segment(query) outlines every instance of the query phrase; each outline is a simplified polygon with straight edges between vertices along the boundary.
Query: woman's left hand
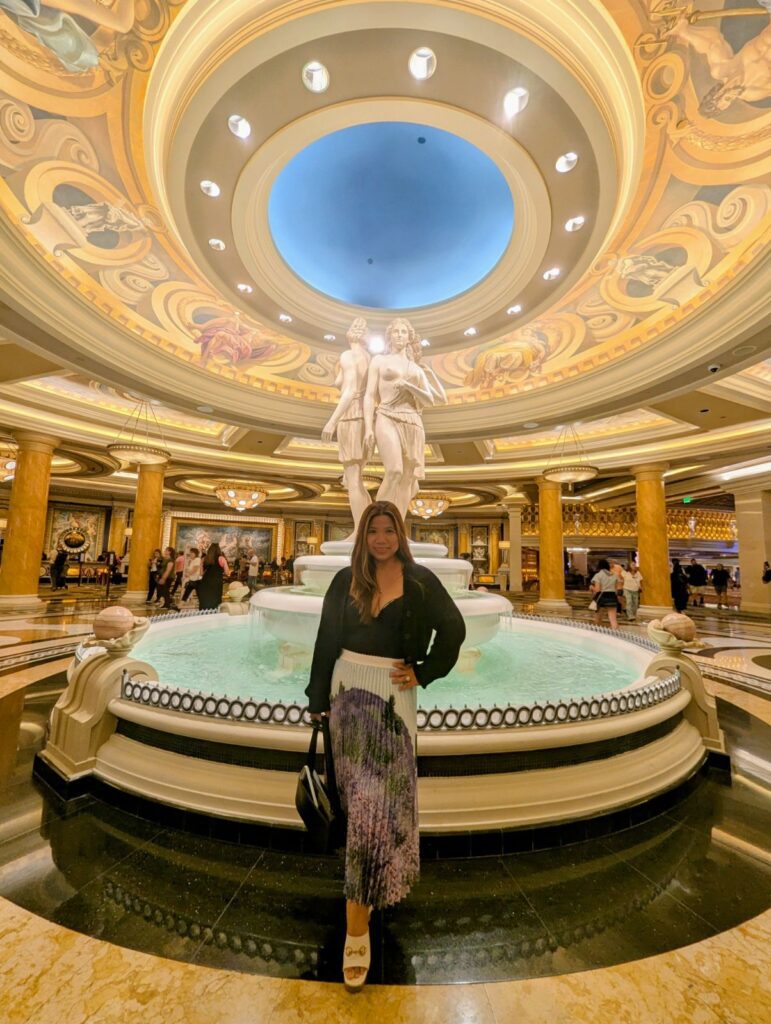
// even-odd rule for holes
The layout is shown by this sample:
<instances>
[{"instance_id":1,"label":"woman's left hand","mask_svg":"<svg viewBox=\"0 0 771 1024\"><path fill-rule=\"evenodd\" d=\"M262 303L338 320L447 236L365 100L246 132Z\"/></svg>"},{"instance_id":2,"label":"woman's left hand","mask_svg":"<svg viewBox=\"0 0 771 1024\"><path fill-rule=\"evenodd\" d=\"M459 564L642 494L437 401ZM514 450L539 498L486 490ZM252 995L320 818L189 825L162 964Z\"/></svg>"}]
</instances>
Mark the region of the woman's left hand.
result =
<instances>
[{"instance_id":1,"label":"woman's left hand","mask_svg":"<svg viewBox=\"0 0 771 1024\"><path fill-rule=\"evenodd\" d=\"M390 674L393 684L398 686L399 690L407 690L419 685L412 666L408 665L401 661L395 661Z\"/></svg>"}]
</instances>

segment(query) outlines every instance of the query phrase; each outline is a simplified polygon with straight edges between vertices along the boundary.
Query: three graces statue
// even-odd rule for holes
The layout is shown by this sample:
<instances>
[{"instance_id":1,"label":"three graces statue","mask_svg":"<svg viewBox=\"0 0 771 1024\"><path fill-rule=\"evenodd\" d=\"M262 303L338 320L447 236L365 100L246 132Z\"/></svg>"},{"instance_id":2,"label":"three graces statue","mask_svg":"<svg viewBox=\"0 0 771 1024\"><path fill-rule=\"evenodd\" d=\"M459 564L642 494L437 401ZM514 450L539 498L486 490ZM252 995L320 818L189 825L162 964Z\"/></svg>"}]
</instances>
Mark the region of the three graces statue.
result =
<instances>
[{"instance_id":1,"label":"three graces statue","mask_svg":"<svg viewBox=\"0 0 771 1024\"><path fill-rule=\"evenodd\" d=\"M342 354L336 384L341 390L340 400L322 432L322 439L329 441L337 434L340 458L356 530L360 517L371 500L363 482L363 472L376 446L385 471L376 499L392 501L405 517L410 500L417 494L425 472L425 434L422 418L423 407L448 401L445 390L431 368L421 364L422 349L414 329L407 319L394 319L385 330L385 351L371 358L366 345L368 326L363 318L356 318L347 332L348 350Z\"/></svg>"}]
</instances>

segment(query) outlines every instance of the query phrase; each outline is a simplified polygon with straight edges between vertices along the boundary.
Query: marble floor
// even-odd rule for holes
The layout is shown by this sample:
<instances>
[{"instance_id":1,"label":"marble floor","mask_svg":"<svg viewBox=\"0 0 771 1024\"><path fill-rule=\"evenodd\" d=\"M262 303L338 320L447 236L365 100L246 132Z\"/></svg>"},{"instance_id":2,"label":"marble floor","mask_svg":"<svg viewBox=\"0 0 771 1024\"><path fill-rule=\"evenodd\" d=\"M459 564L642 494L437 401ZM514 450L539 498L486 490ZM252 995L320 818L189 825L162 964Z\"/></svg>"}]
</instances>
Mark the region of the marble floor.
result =
<instances>
[{"instance_id":1,"label":"marble floor","mask_svg":"<svg viewBox=\"0 0 771 1024\"><path fill-rule=\"evenodd\" d=\"M0 683L23 671L26 693L16 764L0 787L0 934L5 952L0 964L0 1022L12 1024L132 1021L207 1022L362 1020L377 1011L429 1021L540 1022L749 1022L771 1022L771 702L723 681L711 681L732 757L732 772L704 771L666 812L600 839L502 857L423 861L421 881L406 901L374 920L372 985L353 998L336 983L341 932L341 868L337 861L231 844L155 825L90 798L66 806L30 782L32 756L43 742L45 725L74 636L86 631L99 603L83 594L83 600L30 615L0 618L0 637L19 637L0 648ZM755 650L771 651L771 636L761 625L698 611L695 616L711 643L747 659L740 670L758 676ZM36 649L47 663L25 664Z\"/></svg>"}]
</instances>

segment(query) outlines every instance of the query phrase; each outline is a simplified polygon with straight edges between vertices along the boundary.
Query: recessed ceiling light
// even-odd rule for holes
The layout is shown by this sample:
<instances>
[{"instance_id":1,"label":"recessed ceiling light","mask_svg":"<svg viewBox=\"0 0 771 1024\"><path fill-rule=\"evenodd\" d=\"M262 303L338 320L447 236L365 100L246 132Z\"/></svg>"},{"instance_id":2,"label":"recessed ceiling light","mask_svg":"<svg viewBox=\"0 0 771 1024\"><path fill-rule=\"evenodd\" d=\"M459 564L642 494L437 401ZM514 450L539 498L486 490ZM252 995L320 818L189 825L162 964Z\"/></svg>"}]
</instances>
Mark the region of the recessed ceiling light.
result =
<instances>
[{"instance_id":1,"label":"recessed ceiling light","mask_svg":"<svg viewBox=\"0 0 771 1024\"><path fill-rule=\"evenodd\" d=\"M570 218L564 225L566 231L573 232L580 230L585 225L585 217L581 215Z\"/></svg>"},{"instance_id":2,"label":"recessed ceiling light","mask_svg":"<svg viewBox=\"0 0 771 1024\"><path fill-rule=\"evenodd\" d=\"M552 267L543 273L543 279L548 281L553 280L560 276L561 270L557 267Z\"/></svg>"},{"instance_id":3,"label":"recessed ceiling light","mask_svg":"<svg viewBox=\"0 0 771 1024\"><path fill-rule=\"evenodd\" d=\"M248 137L251 133L251 126L247 119L237 114L229 115L228 122L228 127L232 134L239 138L244 139Z\"/></svg>"},{"instance_id":4,"label":"recessed ceiling light","mask_svg":"<svg viewBox=\"0 0 771 1024\"><path fill-rule=\"evenodd\" d=\"M246 283L238 283L237 287L239 291L244 294L252 294L253 290L252 286Z\"/></svg>"},{"instance_id":5,"label":"recessed ceiling light","mask_svg":"<svg viewBox=\"0 0 771 1024\"><path fill-rule=\"evenodd\" d=\"M430 347L431 343L429 339L425 338L422 338L420 342L421 346L424 347Z\"/></svg>"},{"instance_id":6,"label":"recessed ceiling light","mask_svg":"<svg viewBox=\"0 0 771 1024\"><path fill-rule=\"evenodd\" d=\"M476 328L472 326L468 328L464 331L464 336L471 337L476 336L477 332Z\"/></svg>"},{"instance_id":7,"label":"recessed ceiling light","mask_svg":"<svg viewBox=\"0 0 771 1024\"><path fill-rule=\"evenodd\" d=\"M310 91L314 93L322 93L327 89L330 83L330 77L327 69L321 62L313 60L305 64L302 70L301 75L303 85Z\"/></svg>"},{"instance_id":8,"label":"recessed ceiling light","mask_svg":"<svg viewBox=\"0 0 771 1024\"><path fill-rule=\"evenodd\" d=\"M330 342L336 340L336 335L332 334L325 334L324 336L324 340L328 342Z\"/></svg>"},{"instance_id":9,"label":"recessed ceiling light","mask_svg":"<svg viewBox=\"0 0 771 1024\"><path fill-rule=\"evenodd\" d=\"M215 238L210 238L208 241L209 246L213 249L217 251L224 251L226 247L225 243L221 239Z\"/></svg>"},{"instance_id":10,"label":"recessed ceiling light","mask_svg":"<svg viewBox=\"0 0 771 1024\"><path fill-rule=\"evenodd\" d=\"M523 422L523 427L528 430L537 428L541 425L537 422L529 421L524 423Z\"/></svg>"},{"instance_id":11,"label":"recessed ceiling light","mask_svg":"<svg viewBox=\"0 0 771 1024\"><path fill-rule=\"evenodd\" d=\"M385 342L383 338L379 336L374 336L369 339L368 346L370 352L374 354L378 354L383 352L385 348Z\"/></svg>"},{"instance_id":12,"label":"recessed ceiling light","mask_svg":"<svg viewBox=\"0 0 771 1024\"><path fill-rule=\"evenodd\" d=\"M206 414L213 413L214 410L212 406L208 405L200 405L196 407L197 411L201 412Z\"/></svg>"},{"instance_id":13,"label":"recessed ceiling light","mask_svg":"<svg viewBox=\"0 0 771 1024\"><path fill-rule=\"evenodd\" d=\"M427 47L421 47L412 52L408 62L409 71L416 80L426 80L434 74L437 66L437 59L433 51Z\"/></svg>"},{"instance_id":14,"label":"recessed ceiling light","mask_svg":"<svg viewBox=\"0 0 771 1024\"><path fill-rule=\"evenodd\" d=\"M205 179L200 182L200 187L202 192L209 197L216 198L222 193L219 185L213 181Z\"/></svg>"},{"instance_id":15,"label":"recessed ceiling light","mask_svg":"<svg viewBox=\"0 0 771 1024\"><path fill-rule=\"evenodd\" d=\"M733 350L733 354L737 356L741 357L752 354L757 351L757 346L753 345L743 345Z\"/></svg>"},{"instance_id":16,"label":"recessed ceiling light","mask_svg":"<svg viewBox=\"0 0 771 1024\"><path fill-rule=\"evenodd\" d=\"M561 173L566 173L572 170L576 165L578 161L578 155L574 152L571 151L560 156L555 163L556 170Z\"/></svg>"},{"instance_id":17,"label":"recessed ceiling light","mask_svg":"<svg viewBox=\"0 0 771 1024\"><path fill-rule=\"evenodd\" d=\"M522 312L522 308L521 304L515 304L507 309L507 314L511 316L512 315L516 315Z\"/></svg>"},{"instance_id":18,"label":"recessed ceiling light","mask_svg":"<svg viewBox=\"0 0 771 1024\"><path fill-rule=\"evenodd\" d=\"M505 94L503 104L506 117L511 118L515 116L525 109L529 101L529 93L527 89L523 87L515 87Z\"/></svg>"},{"instance_id":19,"label":"recessed ceiling light","mask_svg":"<svg viewBox=\"0 0 771 1024\"><path fill-rule=\"evenodd\" d=\"M278 317L279 321L283 323L290 323L294 320L289 314L281 312Z\"/></svg>"}]
</instances>

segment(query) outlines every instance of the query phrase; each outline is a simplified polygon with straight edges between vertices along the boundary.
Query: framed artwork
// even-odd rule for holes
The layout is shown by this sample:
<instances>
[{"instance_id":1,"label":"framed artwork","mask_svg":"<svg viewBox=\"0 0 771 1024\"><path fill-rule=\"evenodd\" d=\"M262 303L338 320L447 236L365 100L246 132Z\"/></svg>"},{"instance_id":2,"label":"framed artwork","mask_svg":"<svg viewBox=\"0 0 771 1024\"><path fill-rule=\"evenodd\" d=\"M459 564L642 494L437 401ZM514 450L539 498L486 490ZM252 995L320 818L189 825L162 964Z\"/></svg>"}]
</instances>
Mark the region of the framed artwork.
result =
<instances>
[{"instance_id":1,"label":"framed artwork","mask_svg":"<svg viewBox=\"0 0 771 1024\"><path fill-rule=\"evenodd\" d=\"M456 557L456 527L452 525L417 525L413 527L413 539L418 542L440 544L444 545L447 549L447 555L452 558Z\"/></svg>"},{"instance_id":2,"label":"framed artwork","mask_svg":"<svg viewBox=\"0 0 771 1024\"><path fill-rule=\"evenodd\" d=\"M354 528L353 521L349 521L344 523L329 522L325 523L325 532L324 541L342 541L347 539L352 533Z\"/></svg>"},{"instance_id":3,"label":"framed artwork","mask_svg":"<svg viewBox=\"0 0 771 1024\"><path fill-rule=\"evenodd\" d=\"M208 521L187 521L183 519L173 520L170 544L178 551L187 551L193 546L204 552L213 541L219 543L225 557L231 566L237 557L250 558L254 553L269 563L276 555L276 525L258 525L247 523Z\"/></svg>"},{"instance_id":4,"label":"framed artwork","mask_svg":"<svg viewBox=\"0 0 771 1024\"><path fill-rule=\"evenodd\" d=\"M74 554L82 554L85 560L95 560L101 552L104 542L105 509L73 507L53 505L49 513L49 524L46 533L46 552L52 557L57 548L61 547Z\"/></svg>"},{"instance_id":5,"label":"framed artwork","mask_svg":"<svg viewBox=\"0 0 771 1024\"><path fill-rule=\"evenodd\" d=\"M295 526L294 539L294 556L297 557L311 553L311 548L307 541L307 538L313 536L313 521L296 521L294 525Z\"/></svg>"}]
</instances>

